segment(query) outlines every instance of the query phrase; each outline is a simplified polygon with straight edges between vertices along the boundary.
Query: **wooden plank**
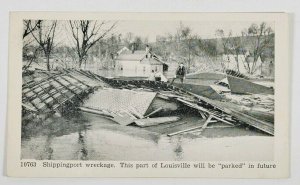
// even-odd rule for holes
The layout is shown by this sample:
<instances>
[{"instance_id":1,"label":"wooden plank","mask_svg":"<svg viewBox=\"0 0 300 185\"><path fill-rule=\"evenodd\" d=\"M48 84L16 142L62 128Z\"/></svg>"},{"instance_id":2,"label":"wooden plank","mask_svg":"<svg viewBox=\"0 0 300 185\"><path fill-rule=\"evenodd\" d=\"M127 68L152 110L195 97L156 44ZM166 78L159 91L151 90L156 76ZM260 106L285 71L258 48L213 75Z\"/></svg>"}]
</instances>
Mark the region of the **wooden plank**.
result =
<instances>
[{"instance_id":1,"label":"wooden plank","mask_svg":"<svg viewBox=\"0 0 300 185\"><path fill-rule=\"evenodd\" d=\"M153 126L165 123L169 122L167 123L178 121L180 118L176 116L172 116L170 117L158 117L152 118L138 119L134 121L138 126L142 127L146 127Z\"/></svg>"},{"instance_id":2,"label":"wooden plank","mask_svg":"<svg viewBox=\"0 0 300 185\"><path fill-rule=\"evenodd\" d=\"M233 109L229 107L223 102L218 102L211 100L205 98L191 93L189 93L199 98L199 100L206 102L207 102L212 105L213 105L224 112L234 117L238 120L243 122L244 123L254 127L271 135L274 135L274 124L267 122L261 120L253 117L246 114Z\"/></svg>"},{"instance_id":3,"label":"wooden plank","mask_svg":"<svg viewBox=\"0 0 300 185\"><path fill-rule=\"evenodd\" d=\"M83 91L87 90L83 88L75 83L74 83L67 79L62 75L59 77L71 84L75 86Z\"/></svg>"},{"instance_id":4,"label":"wooden plank","mask_svg":"<svg viewBox=\"0 0 300 185\"><path fill-rule=\"evenodd\" d=\"M47 73L45 73L49 76L38 81L34 81L34 83L30 84L24 83L26 84L22 84L22 88L27 88L25 87L32 88L33 86L37 86L35 85L40 84L44 82L47 82L51 77L60 75L61 74L57 74L51 75Z\"/></svg>"},{"instance_id":5,"label":"wooden plank","mask_svg":"<svg viewBox=\"0 0 300 185\"><path fill-rule=\"evenodd\" d=\"M230 125L234 125L234 124L219 117L214 113L202 107L197 105L197 104L186 101L179 98L176 99L191 107L192 108L194 108L200 111L208 113L209 115L214 117L216 119L223 122L228 124Z\"/></svg>"},{"instance_id":6,"label":"wooden plank","mask_svg":"<svg viewBox=\"0 0 300 185\"><path fill-rule=\"evenodd\" d=\"M45 93L48 93L46 94L50 96L48 97L50 97L55 101L60 104L60 100L59 102L58 99L56 99L49 91L45 92L47 91L39 84L36 84L41 87ZM54 107L53 106L50 108L54 110ZM48 99L48 98L47 97L47 99Z\"/></svg>"},{"instance_id":7,"label":"wooden plank","mask_svg":"<svg viewBox=\"0 0 300 185\"><path fill-rule=\"evenodd\" d=\"M89 71L86 71L93 76L96 80L103 82L103 80L102 80L97 76L93 73Z\"/></svg>"},{"instance_id":8,"label":"wooden plank","mask_svg":"<svg viewBox=\"0 0 300 185\"><path fill-rule=\"evenodd\" d=\"M43 98L41 94L35 92L35 89L31 91L34 93L35 93L36 97L38 97L43 104L44 102L44 105L42 106L37 106L37 107L39 110L43 108L45 106L47 106L49 110L52 110L52 108L50 104L46 102L44 98ZM43 91L46 93L43 88L40 87L42 90ZM39 92L41 92L40 90Z\"/></svg>"},{"instance_id":9,"label":"wooden plank","mask_svg":"<svg viewBox=\"0 0 300 185\"><path fill-rule=\"evenodd\" d=\"M78 78L73 75L69 73L67 75L71 78L75 79L76 80L80 83L88 87L92 87L82 81L78 79Z\"/></svg>"},{"instance_id":10,"label":"wooden plank","mask_svg":"<svg viewBox=\"0 0 300 185\"><path fill-rule=\"evenodd\" d=\"M37 112L37 109L34 107L32 107L23 103L22 102L22 106L29 110L33 112Z\"/></svg>"},{"instance_id":11,"label":"wooden plank","mask_svg":"<svg viewBox=\"0 0 300 185\"><path fill-rule=\"evenodd\" d=\"M209 116L207 120L205 122L203 126L202 126L199 134L205 130L209 123L211 123L211 118L212 120L213 116Z\"/></svg>"},{"instance_id":12,"label":"wooden plank","mask_svg":"<svg viewBox=\"0 0 300 185\"><path fill-rule=\"evenodd\" d=\"M184 133L190 131L201 128L205 129L207 125L210 121L212 118L212 116L209 116L207 120L205 121L204 125L198 126L191 128L190 128L176 132L168 134L166 135L171 136L172 136Z\"/></svg>"},{"instance_id":13,"label":"wooden plank","mask_svg":"<svg viewBox=\"0 0 300 185\"><path fill-rule=\"evenodd\" d=\"M99 115L108 117L112 119L113 117L110 113L103 111L90 108L86 107L78 107L78 109L84 112L86 112Z\"/></svg>"},{"instance_id":14,"label":"wooden plank","mask_svg":"<svg viewBox=\"0 0 300 185\"><path fill-rule=\"evenodd\" d=\"M146 118L162 110L164 108L160 107L159 108L153 111L144 117L146 117Z\"/></svg>"},{"instance_id":15,"label":"wooden plank","mask_svg":"<svg viewBox=\"0 0 300 185\"><path fill-rule=\"evenodd\" d=\"M265 132L271 135L274 135L274 124L269 123L259 119L257 119L253 117L243 113L237 112L239 111L232 110L232 116L236 117L239 120L249 125Z\"/></svg>"},{"instance_id":16,"label":"wooden plank","mask_svg":"<svg viewBox=\"0 0 300 185\"><path fill-rule=\"evenodd\" d=\"M121 125L123 125L125 126L133 123L134 121L134 119L133 119L127 115L123 114L120 112L112 112L107 110L103 110L95 109L87 107L79 107L79 110L90 113L95 114L106 117L107 118Z\"/></svg>"},{"instance_id":17,"label":"wooden plank","mask_svg":"<svg viewBox=\"0 0 300 185\"><path fill-rule=\"evenodd\" d=\"M201 111L200 110L198 111L201 116L201 117L205 119L206 118L205 114Z\"/></svg>"},{"instance_id":18,"label":"wooden plank","mask_svg":"<svg viewBox=\"0 0 300 185\"><path fill-rule=\"evenodd\" d=\"M58 83L64 87L69 91L77 96L77 98L81 100L82 102L82 99L77 95L80 94L76 92L66 85L61 82L55 78L51 78L54 80Z\"/></svg>"}]
</instances>

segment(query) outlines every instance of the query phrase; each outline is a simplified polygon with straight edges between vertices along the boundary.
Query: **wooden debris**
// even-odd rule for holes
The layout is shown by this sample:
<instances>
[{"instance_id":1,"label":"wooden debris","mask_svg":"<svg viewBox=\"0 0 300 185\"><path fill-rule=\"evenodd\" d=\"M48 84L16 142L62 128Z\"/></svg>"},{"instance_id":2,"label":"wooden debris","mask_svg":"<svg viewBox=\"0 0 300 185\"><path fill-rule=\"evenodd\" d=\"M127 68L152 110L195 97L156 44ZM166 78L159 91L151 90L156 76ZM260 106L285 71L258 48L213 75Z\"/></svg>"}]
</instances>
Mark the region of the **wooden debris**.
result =
<instances>
[{"instance_id":1,"label":"wooden debris","mask_svg":"<svg viewBox=\"0 0 300 185\"><path fill-rule=\"evenodd\" d=\"M174 86L166 83L151 81L126 79L128 80L105 78L89 71L77 70L65 70L62 72L48 72L44 71L38 72L44 75L36 75L35 78L23 80L22 91L22 106L23 108L22 115L29 114L37 114L48 113L63 107L66 103L78 106L87 94L89 94L96 87L107 85L118 89L111 90L118 90L124 92L126 98L122 99L113 98L113 93L110 92L101 98L105 98L100 100L96 93L84 102L84 107L90 109L97 109L88 111L108 116L123 125L127 125L133 122L133 120L140 119L141 121L148 120L143 118L165 110L160 104L154 108L150 108L156 97L156 92L159 92L159 99L167 101L177 100L176 104L182 104L198 111L202 118L213 119L227 124L232 126L237 124L244 123L252 126L269 134L274 135L274 125L265 120L261 120L227 105L223 102L210 99L214 92L211 88L196 86L193 84L186 84L183 86ZM262 91L261 93L272 93L274 89L266 88L261 88L261 85L254 84L255 88L253 88L250 81L252 90L255 89L255 93ZM136 89L138 88L143 91L148 90L153 92L141 92L123 89ZM263 105L272 105L271 101L264 101ZM112 99L116 100L115 105L107 100ZM143 93L153 93L149 97ZM250 82L242 78L242 82ZM232 85L228 79L231 90L232 90ZM182 130L176 132L188 132ZM251 93L250 91L246 89L247 93ZM234 79L237 77L227 77ZM200 95L196 92L201 91ZM195 125L191 125L195 129ZM139 96L137 93L142 93Z\"/></svg>"},{"instance_id":2,"label":"wooden debris","mask_svg":"<svg viewBox=\"0 0 300 185\"><path fill-rule=\"evenodd\" d=\"M209 118L205 121L204 125L198 126L191 128L190 128L176 132L168 134L166 135L171 136L172 136L180 134L194 130L201 128L203 130L206 128L207 124L211 121L212 117L211 115L210 117L207 117Z\"/></svg>"},{"instance_id":3,"label":"wooden debris","mask_svg":"<svg viewBox=\"0 0 300 185\"><path fill-rule=\"evenodd\" d=\"M133 114L137 117L139 118L143 118L147 113L147 111L152 102L156 95L156 93L154 92L141 92L129 90L107 88L109 89L98 89L98 90L94 92L93 96L90 96L89 99L84 102L82 106L96 108L100 110L105 109L109 110L113 112L120 112L125 110L128 111Z\"/></svg>"},{"instance_id":4,"label":"wooden debris","mask_svg":"<svg viewBox=\"0 0 300 185\"><path fill-rule=\"evenodd\" d=\"M134 121L138 126L142 127L146 127L158 125L160 124L173 122L177 121L181 118L174 116L170 117L158 117L152 118L138 119Z\"/></svg>"},{"instance_id":5,"label":"wooden debris","mask_svg":"<svg viewBox=\"0 0 300 185\"><path fill-rule=\"evenodd\" d=\"M230 122L225 120L226 119L223 119L216 115L216 113L209 111L209 110L197 105L197 104L186 101L179 98L177 100L181 102L182 102L190 107L194 108L200 111L205 112L209 114L209 116L211 116L216 119L220 121L230 125L234 125L234 124Z\"/></svg>"},{"instance_id":6,"label":"wooden debris","mask_svg":"<svg viewBox=\"0 0 300 185\"><path fill-rule=\"evenodd\" d=\"M66 101L72 104L79 102L77 100L82 100L84 96L90 92L93 87L86 84L79 79L81 77L73 77L77 76L68 71L58 72L53 73L44 71L35 72L32 76L27 76L23 78L31 79L30 82L25 82L22 86L22 106L24 109L24 114L31 114L35 108L36 115L53 112L58 112L62 111L61 107L65 105Z\"/></svg>"},{"instance_id":7,"label":"wooden debris","mask_svg":"<svg viewBox=\"0 0 300 185\"><path fill-rule=\"evenodd\" d=\"M274 94L274 89L272 88L257 84L249 81L245 79L235 77L231 76L227 76L228 81L230 89L232 93L243 94Z\"/></svg>"},{"instance_id":8,"label":"wooden debris","mask_svg":"<svg viewBox=\"0 0 300 185\"><path fill-rule=\"evenodd\" d=\"M158 112L159 112L164 109L161 107L159 107L159 108L150 113L145 116L145 118L147 118Z\"/></svg>"},{"instance_id":9,"label":"wooden debris","mask_svg":"<svg viewBox=\"0 0 300 185\"><path fill-rule=\"evenodd\" d=\"M100 110L84 107L79 107L79 111L80 110L84 112L95 114L102 116L111 120L121 125L123 125L125 126L133 123L135 121L130 116L120 112L112 112L105 110Z\"/></svg>"}]
</instances>

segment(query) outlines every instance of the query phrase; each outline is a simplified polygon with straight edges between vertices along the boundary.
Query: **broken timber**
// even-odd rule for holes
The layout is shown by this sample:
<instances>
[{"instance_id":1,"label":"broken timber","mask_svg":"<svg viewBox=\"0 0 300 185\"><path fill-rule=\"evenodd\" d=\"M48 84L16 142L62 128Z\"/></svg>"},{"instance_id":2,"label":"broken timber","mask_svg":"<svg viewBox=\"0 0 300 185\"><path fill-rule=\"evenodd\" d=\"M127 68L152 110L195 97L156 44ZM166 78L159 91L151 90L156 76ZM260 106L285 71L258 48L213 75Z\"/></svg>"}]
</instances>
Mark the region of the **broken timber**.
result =
<instances>
[{"instance_id":1,"label":"broken timber","mask_svg":"<svg viewBox=\"0 0 300 185\"><path fill-rule=\"evenodd\" d=\"M161 92L161 94L171 100L175 100L198 111L202 118L213 119L232 125L244 123L270 134L274 136L274 124L265 121L259 120L251 116L233 109L227 106L222 102L214 100L192 93L185 89L171 85L167 83L161 82L142 80L125 80L105 78L89 71L77 70L66 70L62 72L55 73L45 72L48 76L38 80L34 79L26 82L22 86L22 101L23 113L26 114L34 112L41 113L50 113L62 106L67 102L75 104L96 87L94 84L107 84L112 87L129 89L134 88L139 88ZM127 112L128 117L137 117L142 118L149 115L151 112L145 115L146 111L145 109L142 114L139 114L140 109L134 109L125 107L123 112ZM96 82L92 85L87 85L86 79ZM163 92L170 92L173 94L167 94Z\"/></svg>"},{"instance_id":2,"label":"broken timber","mask_svg":"<svg viewBox=\"0 0 300 185\"><path fill-rule=\"evenodd\" d=\"M158 125L164 123L169 123L174 122L179 120L181 118L174 116L170 116L172 117L159 117L151 118L139 119L135 120L135 122L138 126L142 127L146 127Z\"/></svg>"},{"instance_id":3,"label":"broken timber","mask_svg":"<svg viewBox=\"0 0 300 185\"><path fill-rule=\"evenodd\" d=\"M178 99L176 100L180 101L190 107L201 111L201 117L207 118L210 114L216 119L225 123L232 125L237 123L238 124L242 123L247 124L269 134L274 136L274 124L259 120L243 113L233 110L225 105L219 101L209 99L172 85L162 82L151 81L143 80L129 80L111 79L98 76L100 79L114 87L123 87L127 85L133 85L137 87L145 86L149 88L152 88L157 90L166 91L178 92L179 95L171 95L167 97ZM196 102L190 102L185 100L181 94L188 95L192 98L197 99Z\"/></svg>"},{"instance_id":4,"label":"broken timber","mask_svg":"<svg viewBox=\"0 0 300 185\"><path fill-rule=\"evenodd\" d=\"M213 117L214 116L209 116L207 120L205 121L204 125L198 126L191 128L190 128L176 132L168 134L166 135L171 136L172 136L180 134L191 131L201 128L201 131L203 131L207 126L210 122Z\"/></svg>"},{"instance_id":5,"label":"broken timber","mask_svg":"<svg viewBox=\"0 0 300 185\"><path fill-rule=\"evenodd\" d=\"M22 106L23 110L22 113L24 118L29 117L32 117L27 115L34 113L38 115L41 114L45 115L53 113L57 111L62 111L61 107L62 107L68 102L74 105L80 101L89 93L93 91L93 87L86 84L82 81L78 75L71 71L55 72L55 73L44 71L39 71L34 73L36 77L28 75L23 77L30 80L25 81L22 86Z\"/></svg>"}]
</instances>

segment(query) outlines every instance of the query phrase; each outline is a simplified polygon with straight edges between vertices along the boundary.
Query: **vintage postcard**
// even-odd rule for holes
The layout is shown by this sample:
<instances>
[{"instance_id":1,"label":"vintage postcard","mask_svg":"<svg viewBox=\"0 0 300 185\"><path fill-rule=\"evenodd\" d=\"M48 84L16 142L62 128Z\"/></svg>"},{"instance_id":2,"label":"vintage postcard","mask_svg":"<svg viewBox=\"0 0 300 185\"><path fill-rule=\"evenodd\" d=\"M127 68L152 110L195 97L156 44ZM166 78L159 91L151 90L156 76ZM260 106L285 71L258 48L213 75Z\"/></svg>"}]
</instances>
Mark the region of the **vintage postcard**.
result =
<instances>
[{"instance_id":1,"label":"vintage postcard","mask_svg":"<svg viewBox=\"0 0 300 185\"><path fill-rule=\"evenodd\" d=\"M66 12L10 12L9 46L9 71L7 135L7 153L6 172L8 176L19 177L195 177L218 178L289 178L289 108L290 90L289 69L290 63L289 50L289 16L285 13L116 13Z\"/></svg>"}]
</instances>

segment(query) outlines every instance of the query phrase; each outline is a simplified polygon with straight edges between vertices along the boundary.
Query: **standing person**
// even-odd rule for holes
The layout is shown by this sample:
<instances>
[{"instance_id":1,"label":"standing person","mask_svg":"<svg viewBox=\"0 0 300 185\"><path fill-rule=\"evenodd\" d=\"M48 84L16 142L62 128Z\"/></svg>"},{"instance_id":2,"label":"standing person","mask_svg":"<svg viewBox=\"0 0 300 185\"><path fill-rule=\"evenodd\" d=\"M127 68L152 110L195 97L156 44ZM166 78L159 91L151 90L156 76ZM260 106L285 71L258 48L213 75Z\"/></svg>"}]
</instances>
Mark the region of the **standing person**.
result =
<instances>
[{"instance_id":1,"label":"standing person","mask_svg":"<svg viewBox=\"0 0 300 185\"><path fill-rule=\"evenodd\" d=\"M171 86L175 80L176 79L179 78L182 84L184 79L185 79L186 71L185 66L183 64L182 62L177 69L176 72L175 78L174 77L171 83Z\"/></svg>"}]
</instances>

